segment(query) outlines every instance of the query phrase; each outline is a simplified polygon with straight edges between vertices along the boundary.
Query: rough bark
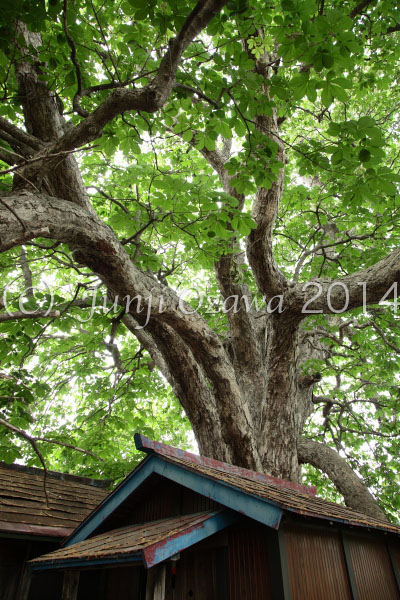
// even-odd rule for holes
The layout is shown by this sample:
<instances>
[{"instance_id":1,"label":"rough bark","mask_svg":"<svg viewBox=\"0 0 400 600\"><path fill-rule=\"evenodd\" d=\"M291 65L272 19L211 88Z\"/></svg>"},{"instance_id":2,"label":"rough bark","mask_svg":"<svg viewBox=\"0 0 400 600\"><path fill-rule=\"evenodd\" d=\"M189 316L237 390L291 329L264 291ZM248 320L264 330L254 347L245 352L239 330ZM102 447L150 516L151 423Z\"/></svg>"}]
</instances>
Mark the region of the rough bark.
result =
<instances>
[{"instance_id":1,"label":"rough bark","mask_svg":"<svg viewBox=\"0 0 400 600\"><path fill-rule=\"evenodd\" d=\"M90 114L73 127L68 127L60 113L57 97L39 80L40 64L27 59L27 51L21 48L21 58L15 65L20 94L24 99L26 133L0 117L0 138L8 142L18 156L11 157L17 165L14 192L0 199L0 252L38 237L53 239L68 245L76 261L91 269L123 306L126 298L140 297L148 302L150 319L145 329L137 329L146 322L147 305L142 311L135 300L122 321L147 350L176 393L191 422L202 454L296 481L301 478L299 462L309 462L325 471L342 492L349 505L374 516L382 514L362 483L338 455L324 446L316 453L312 442L300 439L305 422L312 410L311 393L315 378L300 376L300 364L306 357L299 335L300 322L305 318L302 308L315 292L313 288L290 284L279 269L273 253L273 230L282 193L284 172L283 167L270 189L259 188L252 211L257 227L248 238L247 258L260 292L268 297L282 294L284 313L260 314L253 307L249 310L244 299L251 303L250 291L235 275L243 254L236 241L232 242L232 252L215 263L216 278L227 309L233 305L235 296L240 299L240 310L227 312L229 335L223 340L168 287L162 286L156 278L136 267L111 229L99 219L89 202L77 162L70 152L99 137L105 125L122 112L156 112L164 105L171 93L182 54L194 38L227 2L220 0L201 0L190 14L176 38L172 40L155 76L144 88L118 87ZM399 249L373 267L341 279L350 289L349 308L364 304L362 281L367 281L366 302L378 301L392 282L399 279L400 253ZM225 169L226 152L201 151L218 174L225 192L237 198L241 208L244 200L231 185L232 178ZM322 292L308 307L330 313L328 289L332 306L342 306L342 288L327 280L319 280ZM278 143L277 158L285 163L277 116L261 116L256 119L256 128ZM254 69L266 78L265 93L268 97L268 60L257 60ZM40 36L19 26L26 39L34 46L40 45ZM80 106L77 94L73 106Z\"/></svg>"},{"instance_id":2,"label":"rough bark","mask_svg":"<svg viewBox=\"0 0 400 600\"><path fill-rule=\"evenodd\" d=\"M376 501L365 485L342 457L332 449L321 443L308 439L303 438L298 440L298 452L300 463L309 463L326 474L332 481L344 498L346 505L372 517L385 520L385 515L380 509Z\"/></svg>"}]
</instances>

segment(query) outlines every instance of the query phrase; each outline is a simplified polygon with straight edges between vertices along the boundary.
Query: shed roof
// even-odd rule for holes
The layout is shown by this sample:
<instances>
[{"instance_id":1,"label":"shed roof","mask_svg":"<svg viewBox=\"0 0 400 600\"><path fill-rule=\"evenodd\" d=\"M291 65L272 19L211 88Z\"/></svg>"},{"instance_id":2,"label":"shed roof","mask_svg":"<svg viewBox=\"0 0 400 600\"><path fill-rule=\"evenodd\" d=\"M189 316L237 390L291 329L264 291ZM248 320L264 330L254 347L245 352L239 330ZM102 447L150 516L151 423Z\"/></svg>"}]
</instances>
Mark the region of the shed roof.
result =
<instances>
[{"instance_id":1,"label":"shed roof","mask_svg":"<svg viewBox=\"0 0 400 600\"><path fill-rule=\"evenodd\" d=\"M200 456L151 440L141 435L134 437L138 448L148 453L157 454L167 460L221 482L224 482L247 493L271 502L276 506L288 511L315 518L342 522L352 525L381 529L395 533L400 534L400 526L383 520L371 517L350 508L320 498L315 495L315 488L308 488L304 486L245 469L240 468L215 460Z\"/></svg>"},{"instance_id":2,"label":"shed roof","mask_svg":"<svg viewBox=\"0 0 400 600\"><path fill-rule=\"evenodd\" d=\"M126 563L143 562L147 568L169 558L184 549L206 538L227 526L236 518L234 514L224 510L219 510L182 516L177 516L155 521L127 526L110 531L55 551L30 561L32 568L38 570L53 568L59 568L93 566L109 563Z\"/></svg>"},{"instance_id":3,"label":"shed roof","mask_svg":"<svg viewBox=\"0 0 400 600\"><path fill-rule=\"evenodd\" d=\"M99 481L48 471L45 481L43 470L24 466L0 463L0 532L12 534L26 534L34 536L63 538L69 535L90 512L104 499L108 492L102 488L110 482ZM45 488L48 500L47 506Z\"/></svg>"},{"instance_id":4,"label":"shed roof","mask_svg":"<svg viewBox=\"0 0 400 600\"><path fill-rule=\"evenodd\" d=\"M324 500L313 495L314 491L295 484L190 453L150 440L144 436L136 435L135 439L138 449L145 451L149 456L102 502L96 510L83 521L66 541L66 545L71 545L81 541L94 534L100 526L104 532L107 520L154 473L175 482L215 501L224 506L278 530L282 515L286 512L293 513L315 519L335 522L343 524L380 530L400 535L400 526L386 521L367 516L355 510Z\"/></svg>"}]
</instances>

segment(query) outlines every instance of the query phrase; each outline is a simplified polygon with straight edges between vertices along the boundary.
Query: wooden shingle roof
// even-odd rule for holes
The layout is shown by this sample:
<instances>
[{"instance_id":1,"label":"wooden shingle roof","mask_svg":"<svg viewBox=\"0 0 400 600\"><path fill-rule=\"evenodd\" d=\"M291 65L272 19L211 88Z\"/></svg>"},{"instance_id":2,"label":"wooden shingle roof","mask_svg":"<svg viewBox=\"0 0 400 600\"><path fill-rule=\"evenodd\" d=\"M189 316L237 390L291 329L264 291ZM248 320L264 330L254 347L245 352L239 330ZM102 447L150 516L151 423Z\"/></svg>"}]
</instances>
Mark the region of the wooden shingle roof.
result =
<instances>
[{"instance_id":1,"label":"wooden shingle roof","mask_svg":"<svg viewBox=\"0 0 400 600\"><path fill-rule=\"evenodd\" d=\"M236 519L235 515L223 510L208 511L182 516L175 516L159 520L131 525L112 530L77 543L57 550L29 561L34 570L39 570L51 568L69 568L121 563L129 564L136 562L143 563L147 568L159 563L193 544L206 538L225 527Z\"/></svg>"},{"instance_id":2,"label":"wooden shingle roof","mask_svg":"<svg viewBox=\"0 0 400 600\"><path fill-rule=\"evenodd\" d=\"M272 502L277 506L285 510L313 518L339 522L352 525L381 529L395 533L400 534L400 526L389 522L371 517L352 509L297 490L275 484L255 481L220 469L201 465L177 458L164 457L168 460L192 470L199 472L218 481L223 481L247 493Z\"/></svg>"},{"instance_id":3,"label":"wooden shingle roof","mask_svg":"<svg viewBox=\"0 0 400 600\"><path fill-rule=\"evenodd\" d=\"M48 472L45 481L44 470L0 463L0 532L6 532L16 534L25 534L43 537L48 536L62 538L70 534L89 513L104 499L108 492L103 487L110 482L104 482L56 473ZM46 501L47 494L48 505Z\"/></svg>"},{"instance_id":4,"label":"wooden shingle roof","mask_svg":"<svg viewBox=\"0 0 400 600\"><path fill-rule=\"evenodd\" d=\"M270 502L281 509L309 517L387 531L400 534L400 525L394 524L387 521L371 517L345 506L325 500L315 495L315 489L303 486L237 467L218 461L173 448L167 445L150 440L144 436L136 436L137 444L140 449L160 456L165 460L180 465L184 468L199 473L207 477L234 487L245 493Z\"/></svg>"}]
</instances>

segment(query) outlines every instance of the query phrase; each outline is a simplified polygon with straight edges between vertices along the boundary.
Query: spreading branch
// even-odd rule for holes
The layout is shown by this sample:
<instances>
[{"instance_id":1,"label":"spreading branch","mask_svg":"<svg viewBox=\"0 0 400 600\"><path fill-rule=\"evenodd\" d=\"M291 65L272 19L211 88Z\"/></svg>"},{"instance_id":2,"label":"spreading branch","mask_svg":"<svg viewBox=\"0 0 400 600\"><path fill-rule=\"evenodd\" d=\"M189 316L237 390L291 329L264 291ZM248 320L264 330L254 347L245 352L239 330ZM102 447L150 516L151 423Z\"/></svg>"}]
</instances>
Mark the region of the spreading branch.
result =
<instances>
[{"instance_id":1,"label":"spreading branch","mask_svg":"<svg viewBox=\"0 0 400 600\"><path fill-rule=\"evenodd\" d=\"M324 444L305 438L301 438L298 442L298 454L300 463L307 463L312 465L326 474L335 485L344 498L346 505L371 517L381 520L387 520L384 514L373 497L366 486L342 457L334 450Z\"/></svg>"},{"instance_id":2,"label":"spreading branch","mask_svg":"<svg viewBox=\"0 0 400 600\"><path fill-rule=\"evenodd\" d=\"M392 286L400 284L400 248L397 248L378 262L371 266L341 278L336 279L320 278L311 279L305 284L297 284L290 289L287 296L289 308L299 314L299 318L304 318L308 313L304 310L325 313L334 313L346 306L345 310L376 304L382 299ZM393 288L391 296L397 293Z\"/></svg>"},{"instance_id":3,"label":"spreading branch","mask_svg":"<svg viewBox=\"0 0 400 600\"><path fill-rule=\"evenodd\" d=\"M170 41L168 49L162 59L156 75L145 87L127 89L123 87L118 88L92 113L74 127L70 128L58 141L50 145L39 155L42 160L35 164L28 165L19 172L28 180L42 179L47 172L53 168L56 163L51 154L74 150L99 137L105 125L124 112L134 112L143 111L149 113L157 112L165 103L169 97L175 83L176 74L182 54L193 40L221 10L228 0L200 0L186 19L181 30L175 38Z\"/></svg>"}]
</instances>

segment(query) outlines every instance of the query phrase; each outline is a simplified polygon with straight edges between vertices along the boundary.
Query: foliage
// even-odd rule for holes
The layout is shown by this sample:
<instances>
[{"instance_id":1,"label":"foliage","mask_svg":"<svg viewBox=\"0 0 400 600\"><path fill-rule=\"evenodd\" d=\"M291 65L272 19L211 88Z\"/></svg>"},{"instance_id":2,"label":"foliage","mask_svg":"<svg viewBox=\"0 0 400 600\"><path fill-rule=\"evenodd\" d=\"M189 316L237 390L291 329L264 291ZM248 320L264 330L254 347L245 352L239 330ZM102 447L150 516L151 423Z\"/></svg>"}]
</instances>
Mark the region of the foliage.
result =
<instances>
[{"instance_id":1,"label":"foliage","mask_svg":"<svg viewBox=\"0 0 400 600\"><path fill-rule=\"evenodd\" d=\"M212 265L222 255L242 248L255 225L250 212L257 188L270 189L283 166L277 154L282 141L286 152L285 187L275 228L275 256L285 276L298 283L314 277L336 278L375 264L399 245L399 34L400 10L389 0L372 3L353 15L357 4L337 1L290 0L269 4L256 0L232 0L186 50L177 74L177 84L161 112L134 115L124 113L106 125L100 138L76 154L96 212L116 233L137 266L176 290L193 289L192 304L222 338L227 332L227 318L222 310ZM75 446L96 456L47 442L38 442L49 466L91 476L119 477L135 463L134 430L184 448L190 444L189 425L166 380L159 374L147 352L119 320L110 297L105 311L102 297L108 294L95 275L75 262L67 247L44 239L26 244L26 257L14 248L1 256L2 284L11 311L19 310L19 296L27 286L26 267L31 271L35 292L24 307L59 310L62 316L0 322L1 350L0 417L31 435ZM127 0L106 3L93 0L64 4L58 0L21 2L13 2L0 17L0 77L3 99L0 115L23 127L23 114L12 64L18 51L11 25L16 17L42 36L41 46L32 50L41 62L41 79L57 94L69 124L76 124L83 118L72 109L78 89L90 91L80 97L81 109L92 112L111 92L101 84L132 81L143 88L159 65L169 41L180 30L190 9L185 1ZM314 392L316 409L307 426L308 434L337 448L377 494L390 515L400 510L399 477L399 378L400 330L392 291L386 304L370 306L327 315L309 315L301 330L307 344L322 343L323 353L303 364L304 372L318 371L323 377ZM0 448L1 459L38 464L38 459L27 441L3 427ZM225 192L206 155L230 147L232 152L226 164L236 196L244 195L244 205ZM281 123L280 137L275 139L257 127L257 119L275 114ZM259 293L247 262L238 266L234 277ZM329 497L333 494L319 473L308 467L307 478ZM74 64L62 14L67 4L67 32L73 40L79 71ZM5 174L2 187L8 189L12 175ZM266 95L263 70L268 71L268 91ZM199 291L209 300L199 307Z\"/></svg>"}]
</instances>

